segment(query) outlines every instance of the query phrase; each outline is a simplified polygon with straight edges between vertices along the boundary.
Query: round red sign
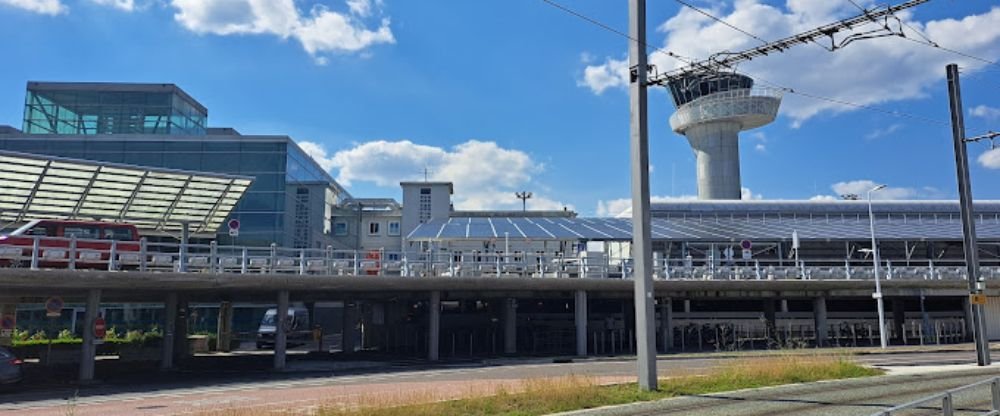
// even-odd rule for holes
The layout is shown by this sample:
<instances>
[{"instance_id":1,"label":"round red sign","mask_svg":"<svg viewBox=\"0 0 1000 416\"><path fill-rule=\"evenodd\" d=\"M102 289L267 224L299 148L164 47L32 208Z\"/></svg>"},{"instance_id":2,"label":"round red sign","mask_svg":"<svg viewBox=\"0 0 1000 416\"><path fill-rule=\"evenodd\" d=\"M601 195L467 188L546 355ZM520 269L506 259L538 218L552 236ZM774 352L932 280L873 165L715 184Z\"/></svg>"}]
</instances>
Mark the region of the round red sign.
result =
<instances>
[{"instance_id":1,"label":"round red sign","mask_svg":"<svg viewBox=\"0 0 1000 416\"><path fill-rule=\"evenodd\" d=\"M99 317L94 320L94 333L95 337L99 339L103 339L106 335L106 323L104 319Z\"/></svg>"}]
</instances>

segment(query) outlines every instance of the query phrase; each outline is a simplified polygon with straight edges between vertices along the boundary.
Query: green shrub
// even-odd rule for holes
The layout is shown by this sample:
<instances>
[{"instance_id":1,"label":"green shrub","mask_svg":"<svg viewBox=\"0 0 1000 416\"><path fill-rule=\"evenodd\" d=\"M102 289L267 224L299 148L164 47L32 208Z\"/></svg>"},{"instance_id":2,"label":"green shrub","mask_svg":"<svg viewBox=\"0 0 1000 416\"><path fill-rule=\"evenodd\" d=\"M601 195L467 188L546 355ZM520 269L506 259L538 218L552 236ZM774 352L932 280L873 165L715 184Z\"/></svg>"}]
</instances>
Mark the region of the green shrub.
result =
<instances>
[{"instance_id":1,"label":"green shrub","mask_svg":"<svg viewBox=\"0 0 1000 416\"><path fill-rule=\"evenodd\" d=\"M56 339L59 340L64 340L71 339L75 338L73 332L68 329L62 329L58 334Z\"/></svg>"}]
</instances>

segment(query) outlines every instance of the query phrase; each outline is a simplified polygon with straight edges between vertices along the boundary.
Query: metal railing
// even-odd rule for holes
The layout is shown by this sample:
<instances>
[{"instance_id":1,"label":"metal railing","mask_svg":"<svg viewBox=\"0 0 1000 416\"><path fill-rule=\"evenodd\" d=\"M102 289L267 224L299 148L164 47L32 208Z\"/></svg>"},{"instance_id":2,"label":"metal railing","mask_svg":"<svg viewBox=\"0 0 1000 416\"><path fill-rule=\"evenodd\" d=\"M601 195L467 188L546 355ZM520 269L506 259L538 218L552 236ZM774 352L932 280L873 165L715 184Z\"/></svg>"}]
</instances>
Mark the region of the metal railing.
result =
<instances>
[{"instance_id":1,"label":"metal railing","mask_svg":"<svg viewBox=\"0 0 1000 416\"><path fill-rule=\"evenodd\" d=\"M955 413L955 407L954 396L985 385L990 385L991 410L979 414L979 416L1000 416L1000 377L993 377L982 381L950 390L931 396L888 409L874 413L870 416L889 416L896 415L903 411L908 410L916 409L930 403L937 402L941 403L941 416L953 416ZM967 410L963 410L963 414L969 414Z\"/></svg>"},{"instance_id":2,"label":"metal railing","mask_svg":"<svg viewBox=\"0 0 1000 416\"><path fill-rule=\"evenodd\" d=\"M630 279L633 272L632 259L612 256L598 252L567 253L557 252L510 253L478 251L428 252L377 250L346 250L297 248L219 245L214 242L207 244L154 243L142 238L139 242L31 236L0 240L0 267L19 267L33 269L102 269L110 271L161 271L215 273L266 273L427 277L605 278ZM871 280L875 270L868 259L811 259L797 264L790 260L766 259L737 260L665 258L655 255L651 272L657 280ZM966 278L966 269L962 260L943 261L911 260L908 265L888 260L879 269L886 280L960 280ZM987 279L1000 279L1000 261L981 261L981 275Z\"/></svg>"}]
</instances>

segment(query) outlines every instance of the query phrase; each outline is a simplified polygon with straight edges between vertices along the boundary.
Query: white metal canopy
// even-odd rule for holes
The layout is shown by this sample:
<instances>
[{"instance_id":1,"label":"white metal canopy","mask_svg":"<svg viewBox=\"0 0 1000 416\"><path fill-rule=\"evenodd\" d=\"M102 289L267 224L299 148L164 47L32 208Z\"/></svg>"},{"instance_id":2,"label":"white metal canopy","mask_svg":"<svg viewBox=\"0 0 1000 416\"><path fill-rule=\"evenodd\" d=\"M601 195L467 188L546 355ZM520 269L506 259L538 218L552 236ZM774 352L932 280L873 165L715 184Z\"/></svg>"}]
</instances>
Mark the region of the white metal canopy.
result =
<instances>
[{"instance_id":1,"label":"white metal canopy","mask_svg":"<svg viewBox=\"0 0 1000 416\"><path fill-rule=\"evenodd\" d=\"M155 168L49 156L0 150L0 220L19 222L35 219L97 220L131 223L143 230L164 231L180 230L182 223L187 223L193 233L213 233L220 227L253 181L251 177Z\"/></svg>"}]
</instances>

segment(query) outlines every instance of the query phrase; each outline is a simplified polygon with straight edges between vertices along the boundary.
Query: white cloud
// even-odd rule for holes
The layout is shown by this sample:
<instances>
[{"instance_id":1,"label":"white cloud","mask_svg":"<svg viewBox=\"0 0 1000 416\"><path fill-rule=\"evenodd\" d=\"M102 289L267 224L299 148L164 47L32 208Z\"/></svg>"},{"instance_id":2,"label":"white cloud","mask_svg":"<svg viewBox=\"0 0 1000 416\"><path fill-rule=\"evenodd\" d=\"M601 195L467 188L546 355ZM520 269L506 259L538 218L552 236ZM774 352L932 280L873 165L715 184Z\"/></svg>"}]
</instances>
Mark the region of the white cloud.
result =
<instances>
[{"instance_id":1,"label":"white cloud","mask_svg":"<svg viewBox=\"0 0 1000 416\"><path fill-rule=\"evenodd\" d=\"M173 17L187 29L199 34L232 35L252 34L263 35L274 35L284 39L293 38L299 41L307 52L320 64L325 64L329 59L319 54L326 52L355 52L376 44L396 42L387 19L382 19L377 29L369 29L361 19L373 13L371 1L350 0L346 3L351 13L341 13L319 4L313 6L307 14L300 13L293 0L171 0L171 4L177 11ZM121 1L117 0L98 0L103 1Z\"/></svg>"},{"instance_id":2,"label":"white cloud","mask_svg":"<svg viewBox=\"0 0 1000 416\"><path fill-rule=\"evenodd\" d=\"M99 5L112 7L123 11L130 12L134 11L136 9L136 5L135 0L89 0L92 2Z\"/></svg>"},{"instance_id":3,"label":"white cloud","mask_svg":"<svg viewBox=\"0 0 1000 416\"><path fill-rule=\"evenodd\" d=\"M544 171L544 165L532 159L530 155L519 150L502 148L493 142L472 140L456 145L449 149L414 143L410 141L387 141L382 140L363 143L331 155L319 144L308 142L299 142L300 147L314 158L324 168L337 171L337 180L347 187L356 181L370 182L383 187L397 187L401 180L422 180L424 169L428 169L428 180L453 182L455 187L455 205L457 209L471 210L488 209L520 209L521 201L515 197L514 192L531 189L534 195L528 202L529 210L561 209L565 206L573 207L540 194L538 185L533 180L534 175Z\"/></svg>"},{"instance_id":4,"label":"white cloud","mask_svg":"<svg viewBox=\"0 0 1000 416\"><path fill-rule=\"evenodd\" d=\"M876 105L890 102L925 97L943 78L945 64L955 62L970 72L982 67L983 63L895 37L859 41L832 53L814 45L799 45L786 52L745 63L738 70L756 77L758 86L768 81L813 94L865 105ZM774 40L807 30L858 13L848 2L830 2L810 0L788 0L784 7L770 5L758 0L739 0L728 10L722 10L720 4L713 12L729 23L747 30L764 39ZM761 44L755 40L687 8L681 10L657 28L664 36L662 48L683 56L706 58L715 52L743 50ZM943 46L994 60L1000 57L1000 5L978 15L921 22L913 20L910 14L899 12L899 17ZM781 111L796 125L820 113L841 113L855 108L787 93ZM604 64L586 66L583 85L599 94L608 88L626 86L627 62L608 59ZM662 73L685 64L661 53L650 54L650 60ZM916 38L916 34L907 29L910 38ZM857 30L871 30L870 25ZM617 81L607 78L617 74Z\"/></svg>"},{"instance_id":5,"label":"white cloud","mask_svg":"<svg viewBox=\"0 0 1000 416\"><path fill-rule=\"evenodd\" d=\"M629 217L632 215L632 198L618 198L620 199L604 200L598 201L595 214L600 217L614 217L618 218ZM677 202L680 201L697 201L699 198L695 195L661 196L653 195L649 198L651 203ZM761 200L763 195L755 194L748 188L741 188L741 200Z\"/></svg>"},{"instance_id":6,"label":"white cloud","mask_svg":"<svg viewBox=\"0 0 1000 416\"><path fill-rule=\"evenodd\" d=\"M865 135L865 139L872 140L892 135L894 133L904 127L902 124L897 123L883 128L878 128L872 131Z\"/></svg>"},{"instance_id":7,"label":"white cloud","mask_svg":"<svg viewBox=\"0 0 1000 416\"><path fill-rule=\"evenodd\" d=\"M969 114L972 116L992 120L1000 119L1000 108L996 108L983 105L979 105L969 109Z\"/></svg>"},{"instance_id":8,"label":"white cloud","mask_svg":"<svg viewBox=\"0 0 1000 416\"><path fill-rule=\"evenodd\" d=\"M852 194L866 200L868 192L879 184L867 179L865 180L857 180L836 183L830 186L836 196ZM892 200L913 199L921 196L919 192L913 188L897 187L887 187L878 191L872 193L872 200Z\"/></svg>"},{"instance_id":9,"label":"white cloud","mask_svg":"<svg viewBox=\"0 0 1000 416\"><path fill-rule=\"evenodd\" d=\"M375 6L381 6L382 0L372 1L374 0L346 0L346 3L351 13L363 17L371 16Z\"/></svg>"},{"instance_id":10,"label":"white cloud","mask_svg":"<svg viewBox=\"0 0 1000 416\"><path fill-rule=\"evenodd\" d=\"M982 166L991 169L1000 169L1000 148L995 148L986 152L979 156L978 161Z\"/></svg>"},{"instance_id":11,"label":"white cloud","mask_svg":"<svg viewBox=\"0 0 1000 416\"><path fill-rule=\"evenodd\" d=\"M599 95L609 88L619 87L623 88L628 85L628 60L616 60L608 57L603 64L597 65L589 65L584 70L583 78L577 82L577 85L589 87L592 92ZM592 56L585 54L581 59L593 60Z\"/></svg>"},{"instance_id":12,"label":"white cloud","mask_svg":"<svg viewBox=\"0 0 1000 416\"><path fill-rule=\"evenodd\" d=\"M68 7L63 4L60 0L0 0L0 4L6 5L41 14L56 15L68 12Z\"/></svg>"}]
</instances>

